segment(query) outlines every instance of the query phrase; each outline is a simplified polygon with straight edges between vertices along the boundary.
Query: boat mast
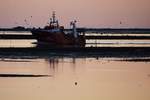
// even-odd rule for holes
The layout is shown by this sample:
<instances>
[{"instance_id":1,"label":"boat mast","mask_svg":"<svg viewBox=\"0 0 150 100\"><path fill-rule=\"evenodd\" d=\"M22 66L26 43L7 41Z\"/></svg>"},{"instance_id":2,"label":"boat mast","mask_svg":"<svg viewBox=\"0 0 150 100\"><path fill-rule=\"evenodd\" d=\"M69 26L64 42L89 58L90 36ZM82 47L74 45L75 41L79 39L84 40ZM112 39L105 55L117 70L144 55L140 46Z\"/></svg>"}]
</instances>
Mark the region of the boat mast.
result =
<instances>
[{"instance_id":1,"label":"boat mast","mask_svg":"<svg viewBox=\"0 0 150 100\"><path fill-rule=\"evenodd\" d=\"M53 11L52 16L52 18L50 18L50 26L53 26L57 28L58 26L59 28L58 20L56 20L56 16L55 11Z\"/></svg>"},{"instance_id":2,"label":"boat mast","mask_svg":"<svg viewBox=\"0 0 150 100\"><path fill-rule=\"evenodd\" d=\"M79 34L78 33L76 27L76 20L72 21L70 24L72 27L73 34L75 38L77 38Z\"/></svg>"},{"instance_id":3,"label":"boat mast","mask_svg":"<svg viewBox=\"0 0 150 100\"><path fill-rule=\"evenodd\" d=\"M54 15L56 15L55 12L56 11L53 11L52 18L52 22L55 23L56 21L56 16Z\"/></svg>"}]
</instances>

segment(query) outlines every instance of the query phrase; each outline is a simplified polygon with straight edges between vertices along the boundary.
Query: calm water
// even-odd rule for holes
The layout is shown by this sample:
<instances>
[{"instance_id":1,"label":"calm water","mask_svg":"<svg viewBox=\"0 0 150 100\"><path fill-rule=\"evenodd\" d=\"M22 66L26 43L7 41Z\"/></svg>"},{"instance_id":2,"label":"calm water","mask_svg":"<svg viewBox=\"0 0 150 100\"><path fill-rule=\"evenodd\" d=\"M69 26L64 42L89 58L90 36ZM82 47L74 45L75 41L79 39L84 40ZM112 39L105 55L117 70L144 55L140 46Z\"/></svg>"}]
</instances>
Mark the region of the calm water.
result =
<instances>
[{"instance_id":1,"label":"calm water","mask_svg":"<svg viewBox=\"0 0 150 100\"><path fill-rule=\"evenodd\" d=\"M86 40L86 47L92 47L90 46L96 47L94 46L99 47L150 47L150 40L111 40L105 39L107 40ZM0 47L34 47L37 45L34 43L38 42L35 40L0 40ZM94 35L109 36L146 36L150 36L150 34L145 34L143 35L142 33L140 34L122 34L124 35L120 34L93 34ZM0 34L26 34L30 35L32 33L28 32L15 32L13 31L14 32L9 31L11 32L4 31L0 31ZM90 34L86 34L88 36L92 34Z\"/></svg>"},{"instance_id":2,"label":"calm water","mask_svg":"<svg viewBox=\"0 0 150 100\"><path fill-rule=\"evenodd\" d=\"M121 58L98 58L100 59L92 58L56 58L50 57L52 58L34 59L19 59L1 58L0 65L0 97L4 100L102 100L150 100L150 62L140 62L120 61L116 61ZM50 75L45 77L14 77L13 74L22 75ZM1 76L3 74L10 75L7 77Z\"/></svg>"},{"instance_id":3,"label":"calm water","mask_svg":"<svg viewBox=\"0 0 150 100\"><path fill-rule=\"evenodd\" d=\"M73 55L68 57L66 56L52 56L36 58L31 55L30 57L22 57L24 58L16 57L12 57L8 56L0 56L0 98L4 100L150 100L150 61L145 62L144 59L150 59L150 57L144 58L140 57L136 58L128 57L124 58L116 57L99 57L97 54L97 57L81 57L79 56L73 57ZM35 77L31 75L45 75L47 76ZM143 59L141 62L141 60L134 62L134 59ZM17 45L11 43L11 46Z\"/></svg>"}]
</instances>

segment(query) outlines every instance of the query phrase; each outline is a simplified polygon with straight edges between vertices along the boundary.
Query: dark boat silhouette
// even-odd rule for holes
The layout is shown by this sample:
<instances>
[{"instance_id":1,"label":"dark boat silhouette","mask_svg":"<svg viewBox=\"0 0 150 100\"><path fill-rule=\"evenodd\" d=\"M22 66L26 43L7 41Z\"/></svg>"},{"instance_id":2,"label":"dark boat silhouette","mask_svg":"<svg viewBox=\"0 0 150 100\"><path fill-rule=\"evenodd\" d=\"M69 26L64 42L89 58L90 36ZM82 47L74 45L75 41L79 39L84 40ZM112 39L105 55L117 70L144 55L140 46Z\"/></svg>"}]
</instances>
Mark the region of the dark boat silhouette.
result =
<instances>
[{"instance_id":1,"label":"dark boat silhouette","mask_svg":"<svg viewBox=\"0 0 150 100\"><path fill-rule=\"evenodd\" d=\"M46 26L42 29L35 29L31 30L32 33L36 38L38 42L36 42L40 45L44 45L59 47L84 47L85 45L85 36L83 35L81 35L77 32L76 27L76 21L72 21L70 24L72 27L72 31L68 33L66 33L64 32L64 28L63 26L59 26L58 20L56 20L55 13L56 12L53 12L52 17L51 19L50 17L50 22L48 26Z\"/></svg>"}]
</instances>

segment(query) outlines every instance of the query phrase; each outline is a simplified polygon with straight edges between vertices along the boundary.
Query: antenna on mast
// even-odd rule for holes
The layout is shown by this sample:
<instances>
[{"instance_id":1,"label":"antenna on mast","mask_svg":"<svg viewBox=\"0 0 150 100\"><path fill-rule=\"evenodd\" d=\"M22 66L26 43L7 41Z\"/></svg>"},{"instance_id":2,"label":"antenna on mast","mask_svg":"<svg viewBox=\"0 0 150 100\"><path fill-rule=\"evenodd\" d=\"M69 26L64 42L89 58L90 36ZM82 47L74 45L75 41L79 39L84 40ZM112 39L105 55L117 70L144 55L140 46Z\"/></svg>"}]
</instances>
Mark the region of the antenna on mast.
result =
<instances>
[{"instance_id":1,"label":"antenna on mast","mask_svg":"<svg viewBox=\"0 0 150 100\"><path fill-rule=\"evenodd\" d=\"M50 18L50 26L59 27L58 20L56 20L56 15L54 10L52 13L52 18Z\"/></svg>"},{"instance_id":2,"label":"antenna on mast","mask_svg":"<svg viewBox=\"0 0 150 100\"><path fill-rule=\"evenodd\" d=\"M57 22L56 21L56 15L54 10L52 16L53 23Z\"/></svg>"}]
</instances>

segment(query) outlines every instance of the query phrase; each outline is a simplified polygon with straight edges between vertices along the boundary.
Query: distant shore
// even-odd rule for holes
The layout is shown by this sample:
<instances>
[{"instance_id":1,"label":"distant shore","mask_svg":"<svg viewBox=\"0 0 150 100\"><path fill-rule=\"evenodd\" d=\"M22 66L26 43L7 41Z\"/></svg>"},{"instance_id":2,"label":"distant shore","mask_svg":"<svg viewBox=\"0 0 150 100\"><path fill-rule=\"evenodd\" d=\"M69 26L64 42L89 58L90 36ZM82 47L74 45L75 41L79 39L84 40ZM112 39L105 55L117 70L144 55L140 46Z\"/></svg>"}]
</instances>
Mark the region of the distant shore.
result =
<instances>
[{"instance_id":1,"label":"distant shore","mask_svg":"<svg viewBox=\"0 0 150 100\"><path fill-rule=\"evenodd\" d=\"M29 31L33 28L27 28L20 26L16 26L18 27L8 28L0 28L0 31Z\"/></svg>"}]
</instances>

